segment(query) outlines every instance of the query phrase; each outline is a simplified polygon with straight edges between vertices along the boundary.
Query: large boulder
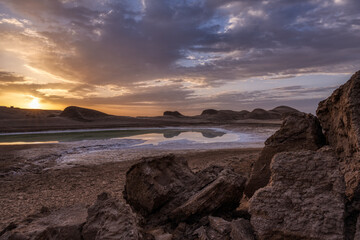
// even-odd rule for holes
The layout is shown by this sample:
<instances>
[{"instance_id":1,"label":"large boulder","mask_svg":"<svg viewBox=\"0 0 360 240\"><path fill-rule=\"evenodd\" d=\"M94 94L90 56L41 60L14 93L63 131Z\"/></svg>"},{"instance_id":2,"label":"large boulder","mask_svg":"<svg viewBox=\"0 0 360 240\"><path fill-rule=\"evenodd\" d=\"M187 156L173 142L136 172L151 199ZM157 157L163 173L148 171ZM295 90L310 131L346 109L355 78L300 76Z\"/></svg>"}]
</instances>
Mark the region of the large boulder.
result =
<instances>
[{"instance_id":1,"label":"large boulder","mask_svg":"<svg viewBox=\"0 0 360 240\"><path fill-rule=\"evenodd\" d=\"M266 140L265 145L258 159L254 164L249 181L245 189L246 196L250 198L254 193L258 189L266 186L270 178L270 163L273 156L277 153L286 151L313 150L317 150L325 144L325 140L319 122L316 117L311 114L299 113L290 113L284 120L280 129L274 134Z\"/></svg>"},{"instance_id":2,"label":"large boulder","mask_svg":"<svg viewBox=\"0 0 360 240\"><path fill-rule=\"evenodd\" d=\"M185 203L173 210L170 214L170 218L176 219L176 221L180 221L185 220L193 216L197 217L212 213L218 211L229 211L233 210L237 208L241 200L246 178L243 177L228 169L225 169L220 173L218 178L214 181L189 198Z\"/></svg>"},{"instance_id":3,"label":"large boulder","mask_svg":"<svg viewBox=\"0 0 360 240\"><path fill-rule=\"evenodd\" d=\"M194 179L196 182L196 176L189 168L185 159L181 158L177 158L173 155L166 155L166 156L155 158L145 158L139 163L132 166L128 171L126 175L126 183L124 193L124 197L131 206L143 215L147 215L153 212L175 197L179 193L184 189L186 185L190 185L194 184Z\"/></svg>"},{"instance_id":4,"label":"large boulder","mask_svg":"<svg viewBox=\"0 0 360 240\"><path fill-rule=\"evenodd\" d=\"M318 104L317 115L323 129L328 142L336 151L341 160L342 171L345 177L346 185L346 194L349 199L353 198L356 189L360 187L360 71L357 71L348 82L336 89L330 97Z\"/></svg>"},{"instance_id":5,"label":"large boulder","mask_svg":"<svg viewBox=\"0 0 360 240\"><path fill-rule=\"evenodd\" d=\"M258 239L312 239L327 240L344 239L344 226L345 204L344 197L345 185L342 174L339 169L338 161L332 150L328 146L316 151L312 151L290 152L277 154L273 159L271 165L272 176L268 186L257 191L250 200L249 206L249 210L251 214L251 223L254 229Z\"/></svg>"},{"instance_id":6,"label":"large boulder","mask_svg":"<svg viewBox=\"0 0 360 240\"><path fill-rule=\"evenodd\" d=\"M130 168L126 175L126 183L124 193L124 197L127 201L135 210L143 215L147 221L155 225L163 224L170 220L175 223L192 219L198 219L206 215L214 213L219 210L230 211L234 210L239 204L246 179L229 169L224 169L220 167L212 166L194 174L188 167L186 160L178 158L173 155L165 155L167 156L152 158L146 158Z\"/></svg>"},{"instance_id":7,"label":"large boulder","mask_svg":"<svg viewBox=\"0 0 360 240\"><path fill-rule=\"evenodd\" d=\"M95 204L88 209L88 214L87 218L86 223L83 227L82 231L82 235L84 240L117 239L125 239L134 240L143 239L140 227L138 227L138 219L129 206L123 202L111 197L108 193L104 193L99 195L97 200Z\"/></svg>"},{"instance_id":8,"label":"large boulder","mask_svg":"<svg viewBox=\"0 0 360 240\"><path fill-rule=\"evenodd\" d=\"M82 206L74 206L72 207L64 208L54 211L50 211L46 208L43 208L40 213L29 216L21 222L17 224L12 224L10 225L0 233L0 239L5 240L16 239L20 240L37 239L49 239L66 240L68 239L79 240L83 239L81 235L81 229L86 220L87 212L86 208Z\"/></svg>"}]
</instances>

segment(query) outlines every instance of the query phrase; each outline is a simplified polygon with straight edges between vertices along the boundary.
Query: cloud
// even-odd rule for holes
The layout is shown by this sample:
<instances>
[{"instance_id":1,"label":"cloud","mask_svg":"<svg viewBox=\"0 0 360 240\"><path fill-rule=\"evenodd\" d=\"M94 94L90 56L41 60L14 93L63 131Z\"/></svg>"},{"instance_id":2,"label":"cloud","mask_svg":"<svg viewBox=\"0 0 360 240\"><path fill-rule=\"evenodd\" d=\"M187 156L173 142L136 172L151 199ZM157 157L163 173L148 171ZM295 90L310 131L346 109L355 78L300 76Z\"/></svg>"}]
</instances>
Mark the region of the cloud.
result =
<instances>
[{"instance_id":1,"label":"cloud","mask_svg":"<svg viewBox=\"0 0 360 240\"><path fill-rule=\"evenodd\" d=\"M230 82L241 81L252 78L266 78L280 79L292 76L325 72L334 74L354 72L360 65L360 2L356 0L327 1L313 0L276 0L272 1L258 0L236 0L218 1L212 0L192 1L128 0L120 1L110 0L106 1L84 0L63 1L59 0L2 0L3 13L0 21L1 51L13 52L30 67L51 75L54 80L64 81L58 90L49 90L50 94L43 90L36 93L48 98L63 94L65 89L70 96L87 103L98 101L106 104L123 101L129 104L136 104L142 102L176 102L183 97L189 105L196 94L195 88L212 89ZM214 97L213 93L209 94L210 101L233 102L242 97L252 99L256 97L256 91L245 96L240 94ZM303 98L305 93L294 89L291 93ZM154 81L164 82L166 86L153 86ZM263 93L262 98L274 99L271 95ZM103 95L106 90L109 94L108 98Z\"/></svg>"}]
</instances>

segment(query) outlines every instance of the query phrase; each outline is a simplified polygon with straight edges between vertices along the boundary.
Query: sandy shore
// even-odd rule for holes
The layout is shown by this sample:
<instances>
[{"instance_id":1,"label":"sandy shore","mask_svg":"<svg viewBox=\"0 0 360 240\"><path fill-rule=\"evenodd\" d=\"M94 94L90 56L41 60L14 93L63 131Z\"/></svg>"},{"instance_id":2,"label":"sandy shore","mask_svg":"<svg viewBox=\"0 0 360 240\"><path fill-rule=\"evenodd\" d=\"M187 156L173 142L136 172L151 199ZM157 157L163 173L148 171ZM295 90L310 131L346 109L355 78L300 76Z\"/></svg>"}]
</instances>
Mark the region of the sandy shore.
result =
<instances>
[{"instance_id":1,"label":"sandy shore","mask_svg":"<svg viewBox=\"0 0 360 240\"><path fill-rule=\"evenodd\" d=\"M59 165L58 160L62 157L61 152L66 152L67 146L47 144L49 145L13 146L0 146L0 164L1 169L0 176L0 230L11 222L21 220L26 216L40 211L43 206L52 209L78 204L83 205L91 205L95 200L97 195L104 191L109 192L121 199L127 169L139 160L141 156L154 156L172 153L186 158L192 170L197 171L211 165L231 166L238 172L248 176L253 162L257 157L261 149L257 148L249 149L193 150L160 150L156 149L143 151L135 150L112 150L95 152L84 155L84 159L94 159L86 164L82 162L72 162L68 164Z\"/></svg>"}]
</instances>

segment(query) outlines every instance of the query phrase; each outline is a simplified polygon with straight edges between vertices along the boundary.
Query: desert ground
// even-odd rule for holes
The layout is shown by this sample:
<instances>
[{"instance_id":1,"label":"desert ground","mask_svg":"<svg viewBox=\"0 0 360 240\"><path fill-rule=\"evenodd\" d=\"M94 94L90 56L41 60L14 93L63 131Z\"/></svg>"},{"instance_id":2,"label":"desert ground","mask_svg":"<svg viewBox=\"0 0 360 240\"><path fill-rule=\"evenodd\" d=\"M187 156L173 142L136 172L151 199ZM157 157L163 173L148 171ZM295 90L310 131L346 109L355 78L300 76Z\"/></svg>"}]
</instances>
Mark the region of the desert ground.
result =
<instances>
[{"instance_id":1,"label":"desert ground","mask_svg":"<svg viewBox=\"0 0 360 240\"><path fill-rule=\"evenodd\" d=\"M188 164L193 171L198 171L211 165L230 166L237 172L249 176L252 164L257 158L262 148L199 150L151 151L137 152L115 150L93 153L89 158L100 159L106 163L78 164L67 167L55 167L59 149L51 143L46 145L34 145L0 146L1 177L0 182L1 195L0 200L0 230L12 222L18 221L29 215L37 213L44 207L53 210L66 206L81 205L91 205L96 200L96 196L105 191L111 193L118 198L122 198L122 193L125 182L125 175L128 168L145 156L153 156L173 153L188 160ZM125 153L128 160L122 161L115 161L119 158L123 158Z\"/></svg>"}]
</instances>

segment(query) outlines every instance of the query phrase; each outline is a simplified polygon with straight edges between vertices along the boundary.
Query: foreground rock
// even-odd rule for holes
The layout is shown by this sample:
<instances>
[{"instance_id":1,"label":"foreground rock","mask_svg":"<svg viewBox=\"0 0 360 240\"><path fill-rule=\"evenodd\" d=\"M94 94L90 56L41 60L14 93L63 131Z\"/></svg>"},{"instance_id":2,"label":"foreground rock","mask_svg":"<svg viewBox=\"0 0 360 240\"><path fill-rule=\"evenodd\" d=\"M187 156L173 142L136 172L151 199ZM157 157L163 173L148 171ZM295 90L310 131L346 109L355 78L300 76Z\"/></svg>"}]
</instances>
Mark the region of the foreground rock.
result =
<instances>
[{"instance_id":1,"label":"foreground rock","mask_svg":"<svg viewBox=\"0 0 360 240\"><path fill-rule=\"evenodd\" d=\"M195 174L188 167L186 160L177 158L173 155L170 155L159 158L148 158L130 168L126 176L126 183L124 196L127 201L134 209L147 218L148 222L159 224L170 220L176 222L200 218L220 210L231 211L235 209L239 204L246 179L230 170L212 166Z\"/></svg>"},{"instance_id":2,"label":"foreground rock","mask_svg":"<svg viewBox=\"0 0 360 240\"><path fill-rule=\"evenodd\" d=\"M346 183L346 193L349 199L352 199L357 188L360 188L360 71L356 72L348 82L335 90L331 96L318 104L317 114L325 133L328 142L336 151L337 155L341 158L342 170L344 174Z\"/></svg>"},{"instance_id":3,"label":"foreground rock","mask_svg":"<svg viewBox=\"0 0 360 240\"><path fill-rule=\"evenodd\" d=\"M270 178L270 163L273 156L277 153L286 151L311 150L317 150L325 144L325 140L319 122L316 117L310 114L300 113L291 113L285 118L281 127L276 133L266 140L265 145L258 159L254 164L250 178L245 190L245 194L250 198L254 193L258 189L266 186Z\"/></svg>"},{"instance_id":4,"label":"foreground rock","mask_svg":"<svg viewBox=\"0 0 360 240\"><path fill-rule=\"evenodd\" d=\"M259 239L340 239L344 239L344 222L345 206L344 197L345 185L343 180L343 176L339 170L338 161L331 149L326 147L316 151L308 151L281 153L276 155L273 159L271 165L272 176L268 186L257 191L250 201L251 223Z\"/></svg>"},{"instance_id":5,"label":"foreground rock","mask_svg":"<svg viewBox=\"0 0 360 240\"><path fill-rule=\"evenodd\" d=\"M110 240L111 239L122 239L133 240L144 239L139 226L138 228L138 220L136 216L128 205L121 201L112 198L108 193L104 193L99 195L97 200L95 204L88 209L88 214L87 218L86 223L83 227L82 236L84 240L106 239Z\"/></svg>"},{"instance_id":6,"label":"foreground rock","mask_svg":"<svg viewBox=\"0 0 360 240\"><path fill-rule=\"evenodd\" d=\"M38 239L50 239L65 240L69 239L80 240L82 239L81 234L81 229L86 220L87 212L87 208L80 206L79 207L73 206L75 207L65 208L52 212L49 211L45 208L42 209L41 213L27 217L25 220L18 224L13 224L6 229L1 232L0 239L2 240L19 239L17 240Z\"/></svg>"}]
</instances>

